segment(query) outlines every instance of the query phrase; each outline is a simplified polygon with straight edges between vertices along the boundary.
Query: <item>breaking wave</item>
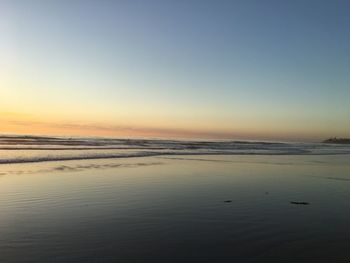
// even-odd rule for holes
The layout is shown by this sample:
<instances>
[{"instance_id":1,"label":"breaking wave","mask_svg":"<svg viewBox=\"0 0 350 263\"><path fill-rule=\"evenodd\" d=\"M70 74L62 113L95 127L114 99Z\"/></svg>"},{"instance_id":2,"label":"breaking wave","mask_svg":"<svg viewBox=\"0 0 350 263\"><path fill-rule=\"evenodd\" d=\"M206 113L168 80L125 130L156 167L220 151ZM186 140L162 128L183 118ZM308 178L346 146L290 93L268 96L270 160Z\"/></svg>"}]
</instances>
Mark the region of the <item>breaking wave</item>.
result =
<instances>
[{"instance_id":1,"label":"breaking wave","mask_svg":"<svg viewBox=\"0 0 350 263\"><path fill-rule=\"evenodd\" d=\"M150 139L125 139L103 138L58 137L38 136L14 136L4 135L0 137L0 164L73 160L96 159L141 157L167 155L275 155L321 155L350 154L350 145L341 145L318 143L293 143L254 141L234 141L230 140L208 141L174 140Z\"/></svg>"}]
</instances>

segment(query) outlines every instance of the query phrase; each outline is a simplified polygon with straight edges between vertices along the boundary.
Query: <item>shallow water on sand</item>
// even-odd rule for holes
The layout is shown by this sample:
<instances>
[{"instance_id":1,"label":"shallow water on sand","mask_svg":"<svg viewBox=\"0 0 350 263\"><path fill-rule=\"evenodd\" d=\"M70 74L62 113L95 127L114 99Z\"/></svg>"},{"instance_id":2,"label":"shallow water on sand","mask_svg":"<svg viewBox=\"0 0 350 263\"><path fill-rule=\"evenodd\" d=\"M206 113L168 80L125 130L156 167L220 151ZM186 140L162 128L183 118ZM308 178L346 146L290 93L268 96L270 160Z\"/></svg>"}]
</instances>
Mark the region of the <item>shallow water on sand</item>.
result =
<instances>
[{"instance_id":1,"label":"shallow water on sand","mask_svg":"<svg viewBox=\"0 0 350 263\"><path fill-rule=\"evenodd\" d=\"M216 156L207 155L203 156L165 156L118 159L82 160L36 163L0 164L0 262L350 262L350 254L347 250L350 246L350 155L278 156ZM309 205L293 205L291 201L308 201Z\"/></svg>"}]
</instances>

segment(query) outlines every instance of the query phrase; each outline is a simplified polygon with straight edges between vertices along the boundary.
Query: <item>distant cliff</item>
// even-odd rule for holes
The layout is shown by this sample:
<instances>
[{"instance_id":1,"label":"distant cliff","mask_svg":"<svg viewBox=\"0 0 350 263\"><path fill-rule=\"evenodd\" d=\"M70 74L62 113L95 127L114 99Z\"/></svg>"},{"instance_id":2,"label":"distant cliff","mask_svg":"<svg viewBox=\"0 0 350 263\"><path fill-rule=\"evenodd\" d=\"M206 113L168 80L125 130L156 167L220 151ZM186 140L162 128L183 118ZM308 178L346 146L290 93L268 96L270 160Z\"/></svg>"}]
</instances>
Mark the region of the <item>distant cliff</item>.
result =
<instances>
[{"instance_id":1,"label":"distant cliff","mask_svg":"<svg viewBox=\"0 0 350 263\"><path fill-rule=\"evenodd\" d=\"M350 139L348 138L339 138L333 137L335 138L330 138L326 140L323 141L323 143L330 143L345 144L350 144Z\"/></svg>"}]
</instances>

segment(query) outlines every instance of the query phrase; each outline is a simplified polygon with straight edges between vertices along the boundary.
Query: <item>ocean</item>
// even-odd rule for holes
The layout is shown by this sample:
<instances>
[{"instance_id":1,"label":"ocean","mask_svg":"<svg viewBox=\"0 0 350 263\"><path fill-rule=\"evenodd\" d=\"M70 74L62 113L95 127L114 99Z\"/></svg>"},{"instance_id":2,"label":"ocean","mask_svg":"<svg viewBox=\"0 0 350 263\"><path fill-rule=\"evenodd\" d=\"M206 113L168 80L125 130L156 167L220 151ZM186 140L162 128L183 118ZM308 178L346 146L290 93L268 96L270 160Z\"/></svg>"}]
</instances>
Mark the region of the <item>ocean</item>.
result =
<instances>
[{"instance_id":1,"label":"ocean","mask_svg":"<svg viewBox=\"0 0 350 263\"><path fill-rule=\"evenodd\" d=\"M318 143L296 143L241 141L205 141L51 137L45 136L0 136L0 262L350 262L350 255L347 250L350 246L350 146Z\"/></svg>"}]
</instances>

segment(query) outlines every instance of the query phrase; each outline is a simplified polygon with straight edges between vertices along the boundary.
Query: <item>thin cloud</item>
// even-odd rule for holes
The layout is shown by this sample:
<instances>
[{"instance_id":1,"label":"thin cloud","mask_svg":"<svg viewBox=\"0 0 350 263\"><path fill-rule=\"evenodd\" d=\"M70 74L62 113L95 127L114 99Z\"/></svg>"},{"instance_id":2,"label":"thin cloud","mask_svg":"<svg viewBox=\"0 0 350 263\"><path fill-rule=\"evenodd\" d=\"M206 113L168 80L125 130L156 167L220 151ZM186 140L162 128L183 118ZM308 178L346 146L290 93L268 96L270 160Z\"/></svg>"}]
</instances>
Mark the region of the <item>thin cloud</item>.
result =
<instances>
[{"instance_id":1,"label":"thin cloud","mask_svg":"<svg viewBox=\"0 0 350 263\"><path fill-rule=\"evenodd\" d=\"M149 127L136 127L115 125L111 125L91 123L81 123L59 122L48 122L32 120L5 120L4 122L12 126L17 126L34 127L40 128L44 130L48 129L57 131L57 132L70 130L71 131L86 133L87 131L91 133L91 135L104 133L112 135L126 135L155 136L193 137L216 138L231 138L235 136L239 136L238 134L234 134L231 132L209 131L203 131L184 129L165 128Z\"/></svg>"}]
</instances>

